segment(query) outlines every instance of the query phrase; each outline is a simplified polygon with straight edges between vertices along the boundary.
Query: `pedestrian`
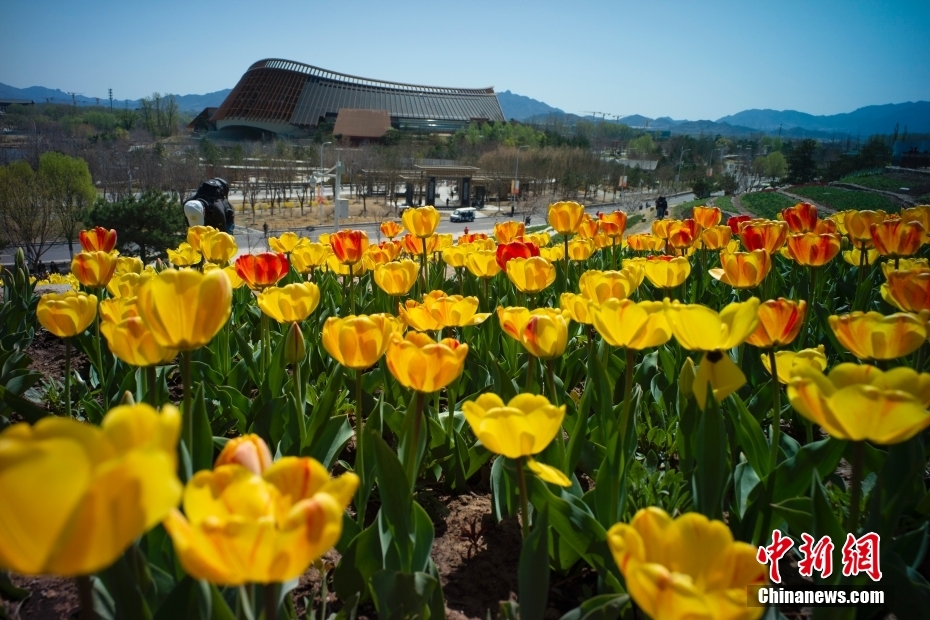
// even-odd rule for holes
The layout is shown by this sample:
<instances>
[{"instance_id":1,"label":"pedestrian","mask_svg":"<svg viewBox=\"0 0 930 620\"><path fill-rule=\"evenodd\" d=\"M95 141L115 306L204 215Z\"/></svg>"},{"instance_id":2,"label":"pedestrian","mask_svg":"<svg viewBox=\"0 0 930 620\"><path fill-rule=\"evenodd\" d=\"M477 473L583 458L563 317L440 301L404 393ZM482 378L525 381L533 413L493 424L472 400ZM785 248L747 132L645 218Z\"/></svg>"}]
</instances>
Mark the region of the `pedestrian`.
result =
<instances>
[{"instance_id":1,"label":"pedestrian","mask_svg":"<svg viewBox=\"0 0 930 620\"><path fill-rule=\"evenodd\" d=\"M266 221L263 225L263 237L267 238L269 230L269 228L267 223Z\"/></svg>"},{"instance_id":2,"label":"pedestrian","mask_svg":"<svg viewBox=\"0 0 930 620\"><path fill-rule=\"evenodd\" d=\"M450 198L447 196L445 200L446 204L447 209L448 208L450 203Z\"/></svg>"},{"instance_id":3,"label":"pedestrian","mask_svg":"<svg viewBox=\"0 0 930 620\"><path fill-rule=\"evenodd\" d=\"M465 227L464 228L464 234L467 235L468 235L469 230L467 226Z\"/></svg>"},{"instance_id":4,"label":"pedestrian","mask_svg":"<svg viewBox=\"0 0 930 620\"><path fill-rule=\"evenodd\" d=\"M515 207L513 204L511 207L510 217L514 217L515 211Z\"/></svg>"}]
</instances>

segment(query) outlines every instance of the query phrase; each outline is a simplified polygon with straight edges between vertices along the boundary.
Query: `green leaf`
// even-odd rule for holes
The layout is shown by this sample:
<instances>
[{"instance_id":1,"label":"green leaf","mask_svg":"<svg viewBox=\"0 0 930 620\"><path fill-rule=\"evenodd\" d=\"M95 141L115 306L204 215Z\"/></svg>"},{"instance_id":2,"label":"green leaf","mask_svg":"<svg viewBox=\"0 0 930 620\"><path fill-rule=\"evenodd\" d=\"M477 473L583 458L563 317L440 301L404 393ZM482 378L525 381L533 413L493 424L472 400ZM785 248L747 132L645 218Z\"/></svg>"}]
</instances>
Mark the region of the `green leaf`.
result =
<instances>
[{"instance_id":1,"label":"green leaf","mask_svg":"<svg viewBox=\"0 0 930 620\"><path fill-rule=\"evenodd\" d=\"M387 620L405 620L409 618L426 618L428 614L428 604L433 593L439 586L438 580L425 572L406 573L395 571L382 570L377 572L372 576L370 585L376 610L379 618Z\"/></svg>"},{"instance_id":2,"label":"green leaf","mask_svg":"<svg viewBox=\"0 0 930 620\"><path fill-rule=\"evenodd\" d=\"M842 548L846 538L844 530L833 511L825 489L817 473L812 473L811 493L811 503L813 527L810 533L816 540L820 540L823 536L829 536L834 543L833 556L833 567L842 566ZM834 570L834 573L824 582L829 583L838 583L842 575L842 571ZM822 582L822 578L816 573L815 581Z\"/></svg>"},{"instance_id":3,"label":"green leaf","mask_svg":"<svg viewBox=\"0 0 930 620\"><path fill-rule=\"evenodd\" d=\"M768 475L775 475L774 494L771 503L777 503L804 494L809 488L812 472L816 470L820 477L824 478L834 471L844 451L846 442L832 438L813 442L800 448L795 455L779 463L774 472ZM750 495L750 502L754 502L763 491L764 481L755 487Z\"/></svg>"},{"instance_id":4,"label":"green leaf","mask_svg":"<svg viewBox=\"0 0 930 620\"><path fill-rule=\"evenodd\" d=\"M697 430L696 464L692 480L695 510L712 519L720 519L722 515L722 498L729 474L727 467L727 452L726 433L719 407L712 394L709 394L707 407L701 416Z\"/></svg>"},{"instance_id":5,"label":"green leaf","mask_svg":"<svg viewBox=\"0 0 930 620\"><path fill-rule=\"evenodd\" d=\"M736 431L740 446L748 461L761 480L769 473L769 444L766 440L762 429L757 420L753 417L740 397L734 393L731 398L736 410L735 412L727 408Z\"/></svg>"},{"instance_id":6,"label":"green leaf","mask_svg":"<svg viewBox=\"0 0 930 620\"><path fill-rule=\"evenodd\" d=\"M782 517L788 524L789 532L793 533L795 537L799 537L801 533L811 533L813 526L813 507L812 500L807 497L800 497L786 500L778 504L774 504L772 507L775 513Z\"/></svg>"},{"instance_id":7,"label":"green leaf","mask_svg":"<svg viewBox=\"0 0 930 620\"><path fill-rule=\"evenodd\" d=\"M345 414L328 419L321 435L312 447L305 448L302 452L302 456L309 456L319 461L326 469L330 469L354 434L353 430Z\"/></svg>"},{"instance_id":8,"label":"green leaf","mask_svg":"<svg viewBox=\"0 0 930 620\"><path fill-rule=\"evenodd\" d=\"M520 611L520 620L543 620L547 607L549 583L548 530L548 521L547 510L543 507L537 514L533 529L530 534L523 542L520 557L518 573L518 584Z\"/></svg>"},{"instance_id":9,"label":"green leaf","mask_svg":"<svg viewBox=\"0 0 930 620\"><path fill-rule=\"evenodd\" d=\"M354 594L359 593L363 599L366 594L368 585L373 574L382 568L382 548L377 523L366 529L350 541L340 561L333 574L333 582L335 590L339 598L344 601L349 600Z\"/></svg>"},{"instance_id":10,"label":"green leaf","mask_svg":"<svg viewBox=\"0 0 930 620\"><path fill-rule=\"evenodd\" d=\"M382 514L392 535L402 566L409 569L411 565L413 541L411 506L413 502L413 495L404 469L396 455L380 436L365 429L366 441L375 449L375 467L379 484L379 493L382 503Z\"/></svg>"},{"instance_id":11,"label":"green leaf","mask_svg":"<svg viewBox=\"0 0 930 620\"><path fill-rule=\"evenodd\" d=\"M606 594L593 597L587 600L578 607L570 611L562 616L561 620L615 620L620 617L621 611L629 604L630 600L629 595L625 594Z\"/></svg>"},{"instance_id":12,"label":"green leaf","mask_svg":"<svg viewBox=\"0 0 930 620\"><path fill-rule=\"evenodd\" d=\"M20 601L24 600L30 595L30 591L19 587L12 583L9 572L5 571L0 571L0 594L2 594L5 599L13 601Z\"/></svg>"}]
</instances>

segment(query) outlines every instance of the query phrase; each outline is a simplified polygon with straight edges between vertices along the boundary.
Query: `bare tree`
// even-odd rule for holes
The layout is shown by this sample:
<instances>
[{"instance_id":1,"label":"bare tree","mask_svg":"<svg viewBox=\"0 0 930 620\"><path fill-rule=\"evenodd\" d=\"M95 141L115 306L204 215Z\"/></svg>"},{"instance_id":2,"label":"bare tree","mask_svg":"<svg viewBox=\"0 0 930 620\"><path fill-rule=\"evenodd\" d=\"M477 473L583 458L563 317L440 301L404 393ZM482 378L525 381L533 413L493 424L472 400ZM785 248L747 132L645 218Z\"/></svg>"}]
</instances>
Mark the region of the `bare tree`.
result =
<instances>
[{"instance_id":1,"label":"bare tree","mask_svg":"<svg viewBox=\"0 0 930 620\"><path fill-rule=\"evenodd\" d=\"M25 161L18 161L0 169L0 222L11 243L23 248L26 256L33 268L37 268L42 255L47 251L60 232L59 223L53 208L49 203L46 190L41 179Z\"/></svg>"}]
</instances>

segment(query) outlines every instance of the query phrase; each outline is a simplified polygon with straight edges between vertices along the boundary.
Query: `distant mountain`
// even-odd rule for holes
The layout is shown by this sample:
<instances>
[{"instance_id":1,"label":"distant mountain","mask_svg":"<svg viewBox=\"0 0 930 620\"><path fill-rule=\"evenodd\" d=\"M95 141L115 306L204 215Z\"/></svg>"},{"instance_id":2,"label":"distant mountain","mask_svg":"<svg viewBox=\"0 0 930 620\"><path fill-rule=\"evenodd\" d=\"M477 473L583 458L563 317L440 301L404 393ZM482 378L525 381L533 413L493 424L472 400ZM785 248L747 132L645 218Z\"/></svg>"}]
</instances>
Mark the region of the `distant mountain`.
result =
<instances>
[{"instance_id":1,"label":"distant mountain","mask_svg":"<svg viewBox=\"0 0 930 620\"><path fill-rule=\"evenodd\" d=\"M906 126L909 133L930 133L930 101L919 101L896 104L875 105L859 108L852 112L832 115L817 116L792 110L779 111L767 109L752 109L718 119L718 121L747 127L771 133L792 128L822 132L833 132L865 136L878 133L887 134L893 132L895 124L902 132Z\"/></svg>"},{"instance_id":2,"label":"distant mountain","mask_svg":"<svg viewBox=\"0 0 930 620\"><path fill-rule=\"evenodd\" d=\"M506 120L514 119L520 121L524 121L535 116L545 116L554 114L559 115L565 115L564 111L529 97L512 93L508 90L502 92L498 92L497 96Z\"/></svg>"},{"instance_id":3,"label":"distant mountain","mask_svg":"<svg viewBox=\"0 0 930 620\"><path fill-rule=\"evenodd\" d=\"M82 95L73 95L58 89L51 89L39 86L34 86L26 88L18 88L0 83L0 98L28 99L40 103L75 103L80 106L100 105L109 105L109 100L105 97L98 98ZM206 107L218 107L232 89L225 89L218 91L200 95L196 94L188 95L175 95L179 108L185 111L199 112ZM127 105L134 108L139 106L139 100L124 100L114 99L113 106L122 108Z\"/></svg>"}]
</instances>

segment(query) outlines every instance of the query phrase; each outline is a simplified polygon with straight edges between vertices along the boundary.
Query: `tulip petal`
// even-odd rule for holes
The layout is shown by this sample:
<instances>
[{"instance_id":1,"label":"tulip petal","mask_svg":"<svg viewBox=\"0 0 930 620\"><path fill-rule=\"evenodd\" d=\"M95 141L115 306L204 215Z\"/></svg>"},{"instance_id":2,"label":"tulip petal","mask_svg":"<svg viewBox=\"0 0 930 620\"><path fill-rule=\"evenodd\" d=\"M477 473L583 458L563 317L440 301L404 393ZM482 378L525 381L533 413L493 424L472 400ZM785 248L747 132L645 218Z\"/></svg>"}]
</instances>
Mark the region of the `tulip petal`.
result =
<instances>
[{"instance_id":1,"label":"tulip petal","mask_svg":"<svg viewBox=\"0 0 930 620\"><path fill-rule=\"evenodd\" d=\"M529 458L527 464L530 470L545 482L555 484L564 487L570 487L572 483L568 477L562 472L556 468Z\"/></svg>"}]
</instances>

